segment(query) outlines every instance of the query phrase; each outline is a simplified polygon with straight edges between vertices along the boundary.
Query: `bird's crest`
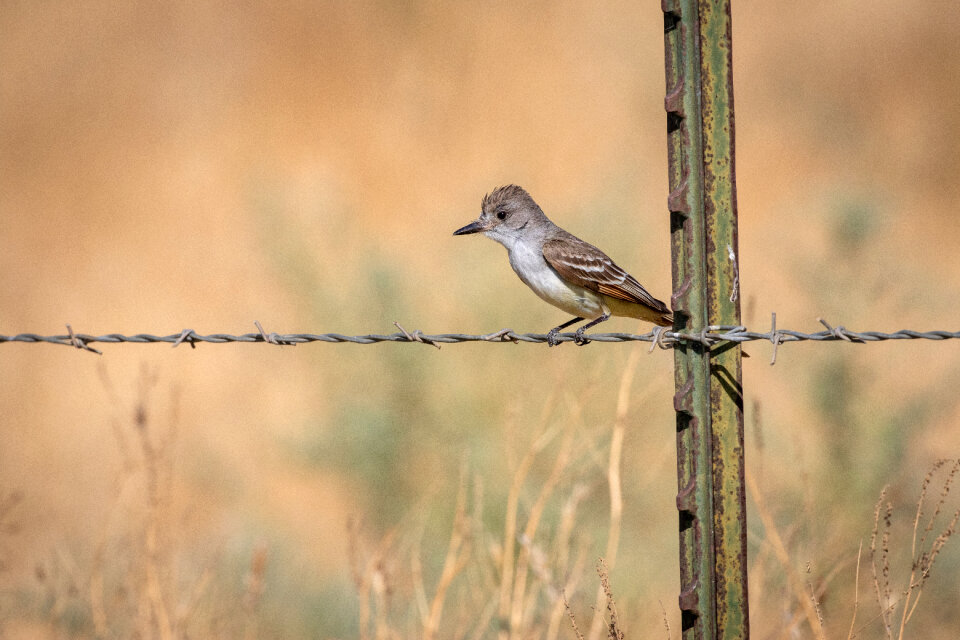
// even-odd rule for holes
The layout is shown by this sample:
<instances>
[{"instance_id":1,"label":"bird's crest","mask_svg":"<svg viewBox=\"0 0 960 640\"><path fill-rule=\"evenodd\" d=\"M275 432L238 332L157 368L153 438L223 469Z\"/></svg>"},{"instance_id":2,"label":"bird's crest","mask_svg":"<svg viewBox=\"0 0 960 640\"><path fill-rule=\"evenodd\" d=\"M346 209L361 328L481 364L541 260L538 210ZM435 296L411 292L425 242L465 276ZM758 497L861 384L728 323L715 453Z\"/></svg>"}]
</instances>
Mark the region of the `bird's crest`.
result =
<instances>
[{"instance_id":1,"label":"bird's crest","mask_svg":"<svg viewBox=\"0 0 960 640\"><path fill-rule=\"evenodd\" d=\"M489 209L495 208L502 203L513 200L518 200L525 201L526 204L536 205L530 195L522 187L511 184L499 187L484 196L482 203L482 210L486 211Z\"/></svg>"}]
</instances>

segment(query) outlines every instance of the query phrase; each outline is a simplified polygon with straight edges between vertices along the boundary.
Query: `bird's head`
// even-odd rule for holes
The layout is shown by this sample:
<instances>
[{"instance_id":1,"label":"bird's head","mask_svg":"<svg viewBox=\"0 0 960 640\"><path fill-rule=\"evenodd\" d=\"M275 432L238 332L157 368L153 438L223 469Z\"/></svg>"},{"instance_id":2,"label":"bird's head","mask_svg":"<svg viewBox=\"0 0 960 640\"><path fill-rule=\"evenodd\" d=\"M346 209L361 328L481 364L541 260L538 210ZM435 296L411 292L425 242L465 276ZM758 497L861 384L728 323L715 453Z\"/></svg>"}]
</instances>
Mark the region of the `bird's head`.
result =
<instances>
[{"instance_id":1,"label":"bird's head","mask_svg":"<svg viewBox=\"0 0 960 640\"><path fill-rule=\"evenodd\" d=\"M534 232L542 228L547 220L545 214L525 190L517 185L508 185L496 189L483 198L480 217L475 221L455 231L454 235L481 233L509 247L525 233Z\"/></svg>"}]
</instances>

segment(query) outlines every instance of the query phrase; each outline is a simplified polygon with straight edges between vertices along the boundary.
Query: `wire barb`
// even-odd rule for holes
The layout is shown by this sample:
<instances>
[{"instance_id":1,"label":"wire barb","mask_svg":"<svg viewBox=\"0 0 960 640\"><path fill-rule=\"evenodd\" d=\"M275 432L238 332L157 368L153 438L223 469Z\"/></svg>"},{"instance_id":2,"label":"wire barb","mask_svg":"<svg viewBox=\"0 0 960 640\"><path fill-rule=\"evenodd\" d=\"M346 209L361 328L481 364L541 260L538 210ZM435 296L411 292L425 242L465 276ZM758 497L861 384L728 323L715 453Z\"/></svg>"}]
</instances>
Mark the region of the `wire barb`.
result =
<instances>
[{"instance_id":1,"label":"wire barb","mask_svg":"<svg viewBox=\"0 0 960 640\"><path fill-rule=\"evenodd\" d=\"M288 345L292 346L296 346L296 343L284 340L280 335L275 332L266 333L262 327L259 321L255 321L254 323L258 330L260 336L264 342L280 346Z\"/></svg>"},{"instance_id":2,"label":"wire barb","mask_svg":"<svg viewBox=\"0 0 960 640\"><path fill-rule=\"evenodd\" d=\"M517 345L520 342L513 332L512 329L504 328L499 331L481 336L484 341L499 341L503 342L510 341Z\"/></svg>"},{"instance_id":3,"label":"wire barb","mask_svg":"<svg viewBox=\"0 0 960 640\"><path fill-rule=\"evenodd\" d=\"M75 335L71 325L68 323L66 325L68 332L70 343L75 347L82 350L86 350L102 356L102 352L85 344L84 340L79 337L80 336Z\"/></svg>"},{"instance_id":4,"label":"wire barb","mask_svg":"<svg viewBox=\"0 0 960 640\"><path fill-rule=\"evenodd\" d=\"M394 321L394 325L401 331L408 341L413 342L418 342L431 345L437 348L438 350L441 349L440 345L436 344L432 339L423 337L421 330L417 329L411 334L404 329L397 321Z\"/></svg>"},{"instance_id":5,"label":"wire barb","mask_svg":"<svg viewBox=\"0 0 960 640\"><path fill-rule=\"evenodd\" d=\"M817 320L829 330L835 336L848 342L863 342L863 341L850 336L843 326L839 326L835 329L822 318L817 317Z\"/></svg>"},{"instance_id":6,"label":"wire barb","mask_svg":"<svg viewBox=\"0 0 960 640\"><path fill-rule=\"evenodd\" d=\"M664 350L671 348L675 341L671 341L670 343L665 343L665 336L667 332L667 328L662 326L658 326L653 329L653 337L648 353L652 353L657 346Z\"/></svg>"},{"instance_id":7,"label":"wire barb","mask_svg":"<svg viewBox=\"0 0 960 640\"><path fill-rule=\"evenodd\" d=\"M196 349L196 333L191 329L184 329L181 333L177 340L173 343L172 348L175 348L182 343L186 342L190 345L191 349Z\"/></svg>"},{"instance_id":8,"label":"wire barb","mask_svg":"<svg viewBox=\"0 0 960 640\"><path fill-rule=\"evenodd\" d=\"M771 334L770 340L773 345L771 362L770 363L771 366L775 365L777 356L778 348L782 341L781 333L776 328L776 312L772 312L771 330L770 334Z\"/></svg>"}]
</instances>

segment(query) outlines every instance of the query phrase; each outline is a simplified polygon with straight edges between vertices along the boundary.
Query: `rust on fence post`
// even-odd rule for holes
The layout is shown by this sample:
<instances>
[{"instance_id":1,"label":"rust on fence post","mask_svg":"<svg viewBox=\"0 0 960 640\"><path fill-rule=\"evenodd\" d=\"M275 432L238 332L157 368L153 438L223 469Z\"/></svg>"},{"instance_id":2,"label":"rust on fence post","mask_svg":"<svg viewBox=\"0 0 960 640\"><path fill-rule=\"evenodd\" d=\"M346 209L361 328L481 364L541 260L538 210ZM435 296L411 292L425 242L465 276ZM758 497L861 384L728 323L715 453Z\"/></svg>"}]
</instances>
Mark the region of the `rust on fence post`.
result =
<instances>
[{"instance_id":1,"label":"rust on fence post","mask_svg":"<svg viewBox=\"0 0 960 640\"><path fill-rule=\"evenodd\" d=\"M662 0L665 30L666 93L665 106L667 112L672 256L674 293L672 299L678 331L695 333L713 325L740 325L738 253L734 163L734 129L731 57L730 0ZM675 348L675 370L679 487L681 588L679 597L683 638L745 638L749 636L747 601L745 493L743 479L743 427L740 346L728 344L713 351L707 346L688 341Z\"/></svg>"}]
</instances>

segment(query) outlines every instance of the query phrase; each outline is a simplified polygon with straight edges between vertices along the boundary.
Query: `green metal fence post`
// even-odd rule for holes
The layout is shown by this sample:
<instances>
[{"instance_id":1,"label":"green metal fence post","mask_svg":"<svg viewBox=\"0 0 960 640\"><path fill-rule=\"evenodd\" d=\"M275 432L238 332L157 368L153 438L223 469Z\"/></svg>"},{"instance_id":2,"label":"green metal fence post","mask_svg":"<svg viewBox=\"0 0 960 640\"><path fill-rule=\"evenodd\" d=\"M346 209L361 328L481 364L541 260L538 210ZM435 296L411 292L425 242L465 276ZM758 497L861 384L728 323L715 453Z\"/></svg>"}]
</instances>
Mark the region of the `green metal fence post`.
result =
<instances>
[{"instance_id":1,"label":"green metal fence post","mask_svg":"<svg viewBox=\"0 0 960 640\"><path fill-rule=\"evenodd\" d=\"M665 22L665 47L668 126L669 179L674 292L672 300L679 330L698 332L712 325L740 325L737 225L734 162L734 121L732 85L730 0L662 0ZM682 637L686 638L748 638L745 492L743 478L743 426L740 346L726 345L711 350L708 346L686 342L675 348L675 372L677 424L680 536Z\"/></svg>"}]
</instances>

